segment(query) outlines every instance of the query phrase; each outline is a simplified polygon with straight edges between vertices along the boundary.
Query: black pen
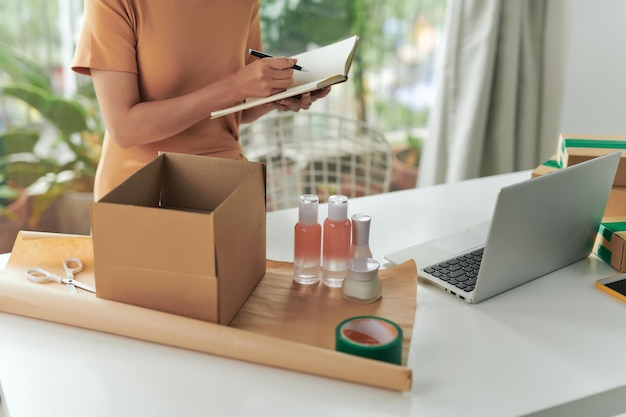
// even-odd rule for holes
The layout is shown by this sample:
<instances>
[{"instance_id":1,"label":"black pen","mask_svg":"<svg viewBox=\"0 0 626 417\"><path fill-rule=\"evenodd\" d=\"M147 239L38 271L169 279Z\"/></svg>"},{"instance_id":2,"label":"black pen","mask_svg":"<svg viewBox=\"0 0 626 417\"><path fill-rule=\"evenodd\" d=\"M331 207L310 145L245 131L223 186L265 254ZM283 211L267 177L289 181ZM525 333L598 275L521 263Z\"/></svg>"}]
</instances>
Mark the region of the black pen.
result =
<instances>
[{"instance_id":1,"label":"black pen","mask_svg":"<svg viewBox=\"0 0 626 417\"><path fill-rule=\"evenodd\" d=\"M248 52L251 55L260 58L273 58L273 56L253 49L249 49ZM293 69L295 70L307 72L307 70L303 69L301 66L297 65L293 65Z\"/></svg>"}]
</instances>

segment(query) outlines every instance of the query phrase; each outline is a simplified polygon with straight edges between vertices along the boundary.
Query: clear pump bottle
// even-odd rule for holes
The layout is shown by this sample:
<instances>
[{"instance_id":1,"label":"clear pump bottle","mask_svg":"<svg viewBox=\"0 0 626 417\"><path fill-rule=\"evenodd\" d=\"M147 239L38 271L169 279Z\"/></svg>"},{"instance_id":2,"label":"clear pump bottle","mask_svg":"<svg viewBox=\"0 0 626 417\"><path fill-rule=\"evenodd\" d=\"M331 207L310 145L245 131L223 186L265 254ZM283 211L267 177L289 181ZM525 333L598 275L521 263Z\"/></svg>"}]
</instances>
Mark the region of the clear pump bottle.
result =
<instances>
[{"instance_id":1,"label":"clear pump bottle","mask_svg":"<svg viewBox=\"0 0 626 417\"><path fill-rule=\"evenodd\" d=\"M348 211L348 198L343 195L331 195L328 201L328 217L324 222L323 245L322 272L322 281L324 285L333 288L340 288L347 274L347 268L346 264L350 257L351 222L347 215Z\"/></svg>"},{"instance_id":2,"label":"clear pump bottle","mask_svg":"<svg viewBox=\"0 0 626 417\"><path fill-rule=\"evenodd\" d=\"M364 214L354 214L351 218L352 230L351 253L351 258L372 258L372 253L369 246L369 237L371 220L371 216Z\"/></svg>"},{"instance_id":3,"label":"clear pump bottle","mask_svg":"<svg viewBox=\"0 0 626 417\"><path fill-rule=\"evenodd\" d=\"M319 282L321 277L321 264L320 266L322 228L318 221L318 213L319 199L316 195L310 194L305 194L300 196L299 203L299 214L298 221L294 229L294 267L293 278L297 283L304 284L313 284Z\"/></svg>"}]
</instances>

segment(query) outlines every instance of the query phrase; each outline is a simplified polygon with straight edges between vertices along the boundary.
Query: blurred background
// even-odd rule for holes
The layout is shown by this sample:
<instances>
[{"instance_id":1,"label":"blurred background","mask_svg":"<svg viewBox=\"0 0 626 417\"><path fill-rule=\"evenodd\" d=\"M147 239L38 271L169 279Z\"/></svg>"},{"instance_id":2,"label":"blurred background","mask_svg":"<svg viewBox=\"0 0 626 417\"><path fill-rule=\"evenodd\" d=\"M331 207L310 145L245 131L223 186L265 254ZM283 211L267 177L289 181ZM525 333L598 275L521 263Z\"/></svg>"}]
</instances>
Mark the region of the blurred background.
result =
<instances>
[{"instance_id":1,"label":"blurred background","mask_svg":"<svg viewBox=\"0 0 626 417\"><path fill-rule=\"evenodd\" d=\"M312 112L349 118L384 140L389 146L389 174L382 192L534 168L554 154L559 132L620 135L626 133L626 80L624 76L626 31L620 16L626 15L626 1L598 0L592 3L582 0L526 0L503 2L496 0L261 0L262 31L266 50L275 55L289 55L316 48L356 33L362 39L347 83L335 86L331 95L313 106ZM70 72L70 64L83 16L83 0L1 0L0 13L0 252L9 252L17 230L22 229L89 234L88 206L104 130L90 78Z\"/></svg>"},{"instance_id":2,"label":"blurred background","mask_svg":"<svg viewBox=\"0 0 626 417\"><path fill-rule=\"evenodd\" d=\"M70 65L83 17L83 0L3 0L0 4L0 208L0 235L6 238L0 250L9 250L15 228L72 233L89 233L87 206L92 197L90 193L104 130L90 78L72 73ZM342 115L361 120L385 133L385 139L404 147L407 142L420 147L433 96L433 70L445 16L446 2L442 0L394 1L383 2L368 0L262 0L261 5L262 32L266 51L276 55L290 55L322 46L354 34L360 35L360 45L348 82L337 86L329 97L315 105L315 111ZM15 185L27 190L22 210L7 209L9 204L19 199ZM3 233L2 217L10 224ZM414 177L407 186L416 186Z\"/></svg>"}]
</instances>

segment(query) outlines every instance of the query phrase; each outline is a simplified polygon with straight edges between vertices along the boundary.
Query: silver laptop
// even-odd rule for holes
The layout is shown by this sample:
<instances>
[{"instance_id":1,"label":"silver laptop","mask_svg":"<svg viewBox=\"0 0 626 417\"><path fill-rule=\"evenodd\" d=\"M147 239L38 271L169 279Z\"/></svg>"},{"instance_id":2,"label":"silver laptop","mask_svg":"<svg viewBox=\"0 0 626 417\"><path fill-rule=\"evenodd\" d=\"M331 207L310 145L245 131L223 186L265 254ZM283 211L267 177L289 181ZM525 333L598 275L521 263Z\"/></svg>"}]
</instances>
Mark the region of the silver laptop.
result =
<instances>
[{"instance_id":1,"label":"silver laptop","mask_svg":"<svg viewBox=\"0 0 626 417\"><path fill-rule=\"evenodd\" d=\"M502 188L499 194L491 221L474 226L454 234L419 244L385 255L386 259L397 264L414 259L418 267L418 276L470 303L477 303L582 259L591 253L595 239L614 179L621 153L615 152L558 171Z\"/></svg>"}]
</instances>

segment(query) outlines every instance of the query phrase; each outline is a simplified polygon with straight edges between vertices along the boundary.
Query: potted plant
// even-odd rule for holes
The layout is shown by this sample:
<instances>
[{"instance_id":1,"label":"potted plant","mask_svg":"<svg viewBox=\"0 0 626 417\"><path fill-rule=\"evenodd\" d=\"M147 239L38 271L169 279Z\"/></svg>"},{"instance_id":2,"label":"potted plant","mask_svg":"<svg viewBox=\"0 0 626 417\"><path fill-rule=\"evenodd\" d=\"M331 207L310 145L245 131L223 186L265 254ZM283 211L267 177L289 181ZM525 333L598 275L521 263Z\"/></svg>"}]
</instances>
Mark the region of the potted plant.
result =
<instances>
[{"instance_id":1,"label":"potted plant","mask_svg":"<svg viewBox=\"0 0 626 417\"><path fill-rule=\"evenodd\" d=\"M12 163L11 155L27 152L33 147L38 139L38 135L34 132L23 132L19 134L0 134L0 253L10 252L17 233L25 226L29 214L28 199L26 187L30 181L27 174L20 172L20 164Z\"/></svg>"},{"instance_id":2,"label":"potted plant","mask_svg":"<svg viewBox=\"0 0 626 417\"><path fill-rule=\"evenodd\" d=\"M57 206L59 215L53 217L66 223L72 216L73 210L68 210L62 202L76 191L89 194L79 209L80 230L54 225L52 230L68 233L89 233L88 202L93 200L93 180L100 154L104 128L100 119L92 85L88 84L78 91L75 97L65 98L55 92L49 76L39 67L7 47L0 45L0 68L8 75L8 79L0 89L0 98L16 107L22 107L21 117L7 118L5 135L10 135L18 141L25 138L25 134L36 135L35 144L25 143L20 152L11 152L4 156L10 160L11 170L25 177L21 183L31 194L30 214L27 225L31 229L37 228L41 218L52 205Z\"/></svg>"},{"instance_id":3,"label":"potted plant","mask_svg":"<svg viewBox=\"0 0 626 417\"><path fill-rule=\"evenodd\" d=\"M409 134L404 145L393 149L392 171L391 188L392 191L404 189L415 188L417 183L418 172L422 149L423 142L423 138Z\"/></svg>"},{"instance_id":4,"label":"potted plant","mask_svg":"<svg viewBox=\"0 0 626 417\"><path fill-rule=\"evenodd\" d=\"M26 190L13 185L7 184L6 182L0 185L0 253L5 253L10 252L18 232L22 229L27 219L28 213L28 198Z\"/></svg>"}]
</instances>

